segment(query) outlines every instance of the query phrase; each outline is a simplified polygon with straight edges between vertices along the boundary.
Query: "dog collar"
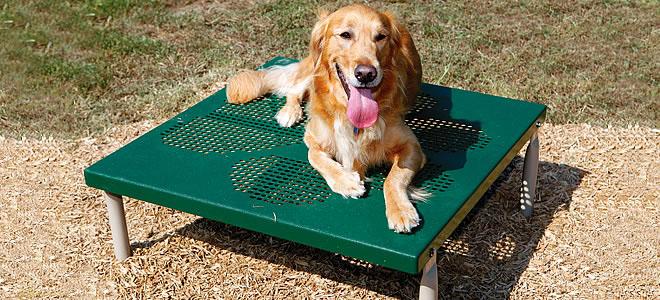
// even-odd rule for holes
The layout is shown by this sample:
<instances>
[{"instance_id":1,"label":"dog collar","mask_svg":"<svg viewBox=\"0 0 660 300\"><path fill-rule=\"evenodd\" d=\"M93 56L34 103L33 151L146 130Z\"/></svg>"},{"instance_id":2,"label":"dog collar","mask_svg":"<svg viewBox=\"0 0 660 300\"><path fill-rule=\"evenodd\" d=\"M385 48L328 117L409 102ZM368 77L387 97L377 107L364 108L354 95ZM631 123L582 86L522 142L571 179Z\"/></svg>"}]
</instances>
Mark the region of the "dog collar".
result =
<instances>
[{"instance_id":1,"label":"dog collar","mask_svg":"<svg viewBox=\"0 0 660 300\"><path fill-rule=\"evenodd\" d=\"M354 127L353 131L356 138L357 138L357 137L359 134L359 128L355 127Z\"/></svg>"}]
</instances>

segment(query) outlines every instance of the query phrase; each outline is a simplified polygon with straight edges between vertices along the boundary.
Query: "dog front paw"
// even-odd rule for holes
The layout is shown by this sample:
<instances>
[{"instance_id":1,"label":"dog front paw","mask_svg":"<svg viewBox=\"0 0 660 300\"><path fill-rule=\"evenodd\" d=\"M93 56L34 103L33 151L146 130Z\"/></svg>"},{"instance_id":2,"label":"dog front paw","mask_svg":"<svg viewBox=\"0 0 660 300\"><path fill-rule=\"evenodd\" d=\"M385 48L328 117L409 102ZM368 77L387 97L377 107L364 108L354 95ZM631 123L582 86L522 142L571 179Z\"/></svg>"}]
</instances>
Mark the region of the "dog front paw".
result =
<instances>
[{"instance_id":1,"label":"dog front paw","mask_svg":"<svg viewBox=\"0 0 660 300\"><path fill-rule=\"evenodd\" d=\"M360 175L356 172L348 172L332 180L328 180L328 184L332 191L341 195L345 198L359 198L365 193L366 189L365 190L364 182L360 180Z\"/></svg>"},{"instance_id":2,"label":"dog front paw","mask_svg":"<svg viewBox=\"0 0 660 300\"><path fill-rule=\"evenodd\" d=\"M393 207L386 207L386 215L389 229L393 230L398 233L409 233L412 229L416 227L420 224L421 220L416 210L412 204L408 200L404 203L399 203Z\"/></svg>"},{"instance_id":3,"label":"dog front paw","mask_svg":"<svg viewBox=\"0 0 660 300\"><path fill-rule=\"evenodd\" d=\"M278 123L283 127L290 127L302 119L303 113L302 108L297 105L284 105L280 110L275 117Z\"/></svg>"}]
</instances>

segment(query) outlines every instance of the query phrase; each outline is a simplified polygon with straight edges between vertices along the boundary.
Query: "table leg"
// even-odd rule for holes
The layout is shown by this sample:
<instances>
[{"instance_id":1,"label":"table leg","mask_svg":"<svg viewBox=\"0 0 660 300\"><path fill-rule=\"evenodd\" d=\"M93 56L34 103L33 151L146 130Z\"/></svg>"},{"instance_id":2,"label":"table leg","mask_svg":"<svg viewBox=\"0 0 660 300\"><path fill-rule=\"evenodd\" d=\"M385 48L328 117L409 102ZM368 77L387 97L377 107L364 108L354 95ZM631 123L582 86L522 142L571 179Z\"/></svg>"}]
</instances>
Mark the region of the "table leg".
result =
<instances>
[{"instance_id":1,"label":"table leg","mask_svg":"<svg viewBox=\"0 0 660 300\"><path fill-rule=\"evenodd\" d=\"M117 260L121 261L127 258L131 255L131 250L128 235L123 203L122 196L113 194L108 192L104 192L104 195L107 206L114 247L115 255Z\"/></svg>"},{"instance_id":2,"label":"table leg","mask_svg":"<svg viewBox=\"0 0 660 300\"><path fill-rule=\"evenodd\" d=\"M422 276L420 281L419 300L438 300L438 285L437 262L437 255L435 249L431 249L431 257L425 265L423 269Z\"/></svg>"},{"instance_id":3,"label":"table leg","mask_svg":"<svg viewBox=\"0 0 660 300\"><path fill-rule=\"evenodd\" d=\"M539 141L536 132L531 138L525 155L523 175L523 180L521 188L520 199L522 213L525 217L530 218L533 212L533 205L536 198L537 186L537 180L539 160Z\"/></svg>"}]
</instances>

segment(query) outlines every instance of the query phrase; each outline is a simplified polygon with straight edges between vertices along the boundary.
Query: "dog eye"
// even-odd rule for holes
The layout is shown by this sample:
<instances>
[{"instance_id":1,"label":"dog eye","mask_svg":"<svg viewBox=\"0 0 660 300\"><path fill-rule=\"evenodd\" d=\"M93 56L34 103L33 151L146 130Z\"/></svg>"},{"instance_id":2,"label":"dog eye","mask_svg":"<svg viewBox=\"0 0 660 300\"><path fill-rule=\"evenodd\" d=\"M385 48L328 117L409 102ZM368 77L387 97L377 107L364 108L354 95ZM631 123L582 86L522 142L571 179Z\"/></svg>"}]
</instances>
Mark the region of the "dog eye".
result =
<instances>
[{"instance_id":1,"label":"dog eye","mask_svg":"<svg viewBox=\"0 0 660 300\"><path fill-rule=\"evenodd\" d=\"M349 32L344 32L340 34L340 38L341 37L344 39L351 39L351 33Z\"/></svg>"},{"instance_id":2,"label":"dog eye","mask_svg":"<svg viewBox=\"0 0 660 300\"><path fill-rule=\"evenodd\" d=\"M375 38L376 41L380 41L386 38L387 36L383 34L381 34L379 33Z\"/></svg>"}]
</instances>

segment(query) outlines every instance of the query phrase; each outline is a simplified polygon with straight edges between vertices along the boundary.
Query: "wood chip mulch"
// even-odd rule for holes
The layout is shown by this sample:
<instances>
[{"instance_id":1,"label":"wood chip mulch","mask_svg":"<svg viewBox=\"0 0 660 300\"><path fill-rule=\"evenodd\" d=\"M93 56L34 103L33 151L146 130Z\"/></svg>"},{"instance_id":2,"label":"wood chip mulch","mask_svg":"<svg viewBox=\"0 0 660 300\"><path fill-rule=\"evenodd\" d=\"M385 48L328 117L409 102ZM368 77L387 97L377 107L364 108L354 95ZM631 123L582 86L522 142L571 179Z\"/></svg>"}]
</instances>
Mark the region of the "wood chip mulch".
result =
<instances>
[{"instance_id":1,"label":"wood chip mulch","mask_svg":"<svg viewBox=\"0 0 660 300\"><path fill-rule=\"evenodd\" d=\"M144 122L108 130L104 136L77 140L0 138L0 298L191 298L254 299L417 298L418 278L333 254L203 219L195 216L131 199L126 204L127 218L134 256L121 263L114 262L109 226L101 193L84 185L82 169L155 126L157 122ZM660 131L648 127L604 128L583 125L550 125L544 125L541 135L540 196L532 221L525 220L518 211L518 196L522 159L518 156L492 190L445 244L439 259L439 279L443 298L660 298L660 292Z\"/></svg>"}]
</instances>

